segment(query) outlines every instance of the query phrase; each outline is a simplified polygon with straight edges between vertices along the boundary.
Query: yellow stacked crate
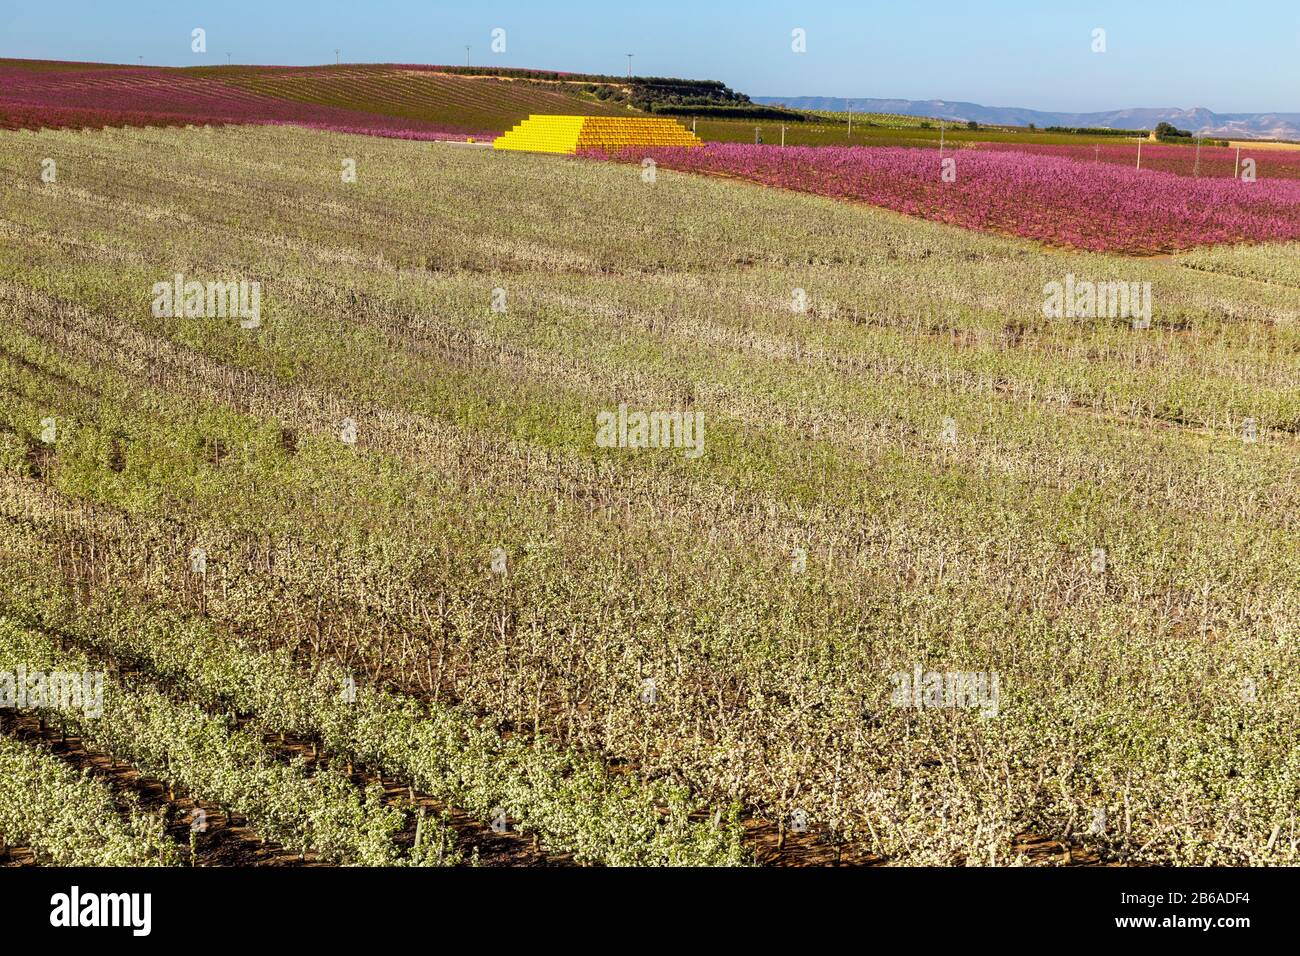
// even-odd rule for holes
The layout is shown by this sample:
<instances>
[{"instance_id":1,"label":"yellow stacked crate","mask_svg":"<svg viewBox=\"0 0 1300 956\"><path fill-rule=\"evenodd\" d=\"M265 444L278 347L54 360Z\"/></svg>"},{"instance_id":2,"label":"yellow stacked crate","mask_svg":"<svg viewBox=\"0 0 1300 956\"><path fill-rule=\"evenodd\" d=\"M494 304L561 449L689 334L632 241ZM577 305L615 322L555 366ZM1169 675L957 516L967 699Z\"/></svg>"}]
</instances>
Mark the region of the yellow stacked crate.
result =
<instances>
[{"instance_id":1,"label":"yellow stacked crate","mask_svg":"<svg viewBox=\"0 0 1300 956\"><path fill-rule=\"evenodd\" d=\"M565 115L530 115L527 119L493 141L494 149L571 154L576 151L578 138L586 117Z\"/></svg>"},{"instance_id":2,"label":"yellow stacked crate","mask_svg":"<svg viewBox=\"0 0 1300 956\"><path fill-rule=\"evenodd\" d=\"M701 146L701 141L677 122L668 118L618 118L592 117L584 124L579 141L579 148L590 148L614 151L629 147L644 146Z\"/></svg>"},{"instance_id":3,"label":"yellow stacked crate","mask_svg":"<svg viewBox=\"0 0 1300 956\"><path fill-rule=\"evenodd\" d=\"M627 147L646 146L698 146L703 144L696 136L671 118L591 117L559 115L533 115L494 141L494 149L572 154L581 149L598 149L613 153Z\"/></svg>"}]
</instances>

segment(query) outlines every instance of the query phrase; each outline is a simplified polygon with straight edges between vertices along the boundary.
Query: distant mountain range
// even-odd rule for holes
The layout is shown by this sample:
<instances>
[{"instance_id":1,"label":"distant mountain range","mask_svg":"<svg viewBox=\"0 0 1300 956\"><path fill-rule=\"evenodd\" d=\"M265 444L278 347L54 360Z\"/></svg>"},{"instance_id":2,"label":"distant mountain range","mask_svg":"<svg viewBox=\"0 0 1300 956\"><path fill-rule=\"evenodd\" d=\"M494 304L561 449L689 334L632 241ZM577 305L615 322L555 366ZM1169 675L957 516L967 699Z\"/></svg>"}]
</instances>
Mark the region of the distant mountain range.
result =
<instances>
[{"instance_id":1,"label":"distant mountain range","mask_svg":"<svg viewBox=\"0 0 1300 956\"><path fill-rule=\"evenodd\" d=\"M891 113L965 122L971 120L988 125L1027 126L1032 123L1038 126L1103 127L1122 129L1152 129L1162 120L1182 129L1207 136L1248 138L1300 139L1300 113L1216 113L1204 108L1139 108L1087 113L1052 112L1012 107L989 107L974 103L937 100L919 101L900 99L857 98L799 96L794 97L755 97L754 102L767 105L784 105L797 109Z\"/></svg>"}]
</instances>

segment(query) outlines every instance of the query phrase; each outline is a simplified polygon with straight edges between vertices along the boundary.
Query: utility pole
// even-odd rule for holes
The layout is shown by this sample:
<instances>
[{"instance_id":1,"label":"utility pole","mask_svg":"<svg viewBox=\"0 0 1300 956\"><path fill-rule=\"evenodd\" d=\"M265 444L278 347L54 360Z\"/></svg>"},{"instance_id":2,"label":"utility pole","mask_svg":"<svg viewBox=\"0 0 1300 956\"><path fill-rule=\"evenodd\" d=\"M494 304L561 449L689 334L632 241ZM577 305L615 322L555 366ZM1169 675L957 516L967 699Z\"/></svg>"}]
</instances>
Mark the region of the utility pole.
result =
<instances>
[{"instance_id":1,"label":"utility pole","mask_svg":"<svg viewBox=\"0 0 1300 956\"><path fill-rule=\"evenodd\" d=\"M628 52L626 55L628 59L628 78L631 79L632 77L632 59L634 54Z\"/></svg>"},{"instance_id":2,"label":"utility pole","mask_svg":"<svg viewBox=\"0 0 1300 956\"><path fill-rule=\"evenodd\" d=\"M339 65L340 61L340 57L341 51L338 47L334 51L336 55L336 65Z\"/></svg>"},{"instance_id":3,"label":"utility pole","mask_svg":"<svg viewBox=\"0 0 1300 956\"><path fill-rule=\"evenodd\" d=\"M228 67L232 62L232 58L231 60L232 54L229 52L227 52L228 63Z\"/></svg>"},{"instance_id":4,"label":"utility pole","mask_svg":"<svg viewBox=\"0 0 1300 956\"><path fill-rule=\"evenodd\" d=\"M470 65L470 54L471 48L470 44L465 46L466 52L466 66L469 67Z\"/></svg>"}]
</instances>

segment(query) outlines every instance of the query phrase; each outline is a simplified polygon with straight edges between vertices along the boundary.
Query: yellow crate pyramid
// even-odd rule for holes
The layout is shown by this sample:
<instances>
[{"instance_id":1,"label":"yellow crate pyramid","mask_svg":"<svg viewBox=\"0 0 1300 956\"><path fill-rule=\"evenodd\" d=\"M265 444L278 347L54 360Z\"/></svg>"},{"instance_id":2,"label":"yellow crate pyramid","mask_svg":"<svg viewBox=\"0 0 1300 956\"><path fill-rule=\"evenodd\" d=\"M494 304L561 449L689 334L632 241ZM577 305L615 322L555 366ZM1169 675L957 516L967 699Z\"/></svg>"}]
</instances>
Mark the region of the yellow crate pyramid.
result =
<instances>
[{"instance_id":1,"label":"yellow crate pyramid","mask_svg":"<svg viewBox=\"0 0 1300 956\"><path fill-rule=\"evenodd\" d=\"M492 142L494 149L565 154L573 154L582 149L598 149L608 152L617 152L626 147L653 146L701 146L703 141L671 118L558 115L538 115L534 114Z\"/></svg>"}]
</instances>

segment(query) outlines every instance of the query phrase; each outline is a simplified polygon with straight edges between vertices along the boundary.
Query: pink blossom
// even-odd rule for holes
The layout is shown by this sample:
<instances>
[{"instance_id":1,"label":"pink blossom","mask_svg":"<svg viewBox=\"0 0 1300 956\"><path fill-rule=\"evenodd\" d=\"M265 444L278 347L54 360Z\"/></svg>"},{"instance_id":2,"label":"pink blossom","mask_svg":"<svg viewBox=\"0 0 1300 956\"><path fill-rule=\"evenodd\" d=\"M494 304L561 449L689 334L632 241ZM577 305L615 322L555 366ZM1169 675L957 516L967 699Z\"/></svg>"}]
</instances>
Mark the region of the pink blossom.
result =
<instances>
[{"instance_id":1,"label":"pink blossom","mask_svg":"<svg viewBox=\"0 0 1300 956\"><path fill-rule=\"evenodd\" d=\"M986 231L1016 235L1066 247L1137 254L1154 254L1218 243L1300 240L1300 181L1276 179L1247 183L1226 178L1193 178L1157 171L1023 152L965 149L941 159L935 150L888 147L787 147L709 142L700 148L627 148L616 158L637 163L648 157L664 168L741 178L768 185L872 204L923 218ZM945 161L950 161L951 183L942 176Z\"/></svg>"},{"instance_id":2,"label":"pink blossom","mask_svg":"<svg viewBox=\"0 0 1300 956\"><path fill-rule=\"evenodd\" d=\"M1238 152L1235 147L1201 146L1198 159L1195 144L1175 145L1143 142L1141 148L1141 165L1143 170L1155 170L1193 176L1230 178L1241 173L1242 166L1238 165ZM1137 168L1138 146L1135 140L1114 143L1087 145L997 143L993 142L973 144L973 148L990 151L1019 152L1035 155L1051 156ZM1257 149L1245 144L1240 151L1240 160L1253 159L1257 179L1300 179L1300 149Z\"/></svg>"}]
</instances>

